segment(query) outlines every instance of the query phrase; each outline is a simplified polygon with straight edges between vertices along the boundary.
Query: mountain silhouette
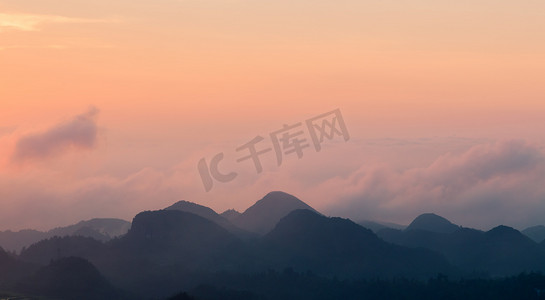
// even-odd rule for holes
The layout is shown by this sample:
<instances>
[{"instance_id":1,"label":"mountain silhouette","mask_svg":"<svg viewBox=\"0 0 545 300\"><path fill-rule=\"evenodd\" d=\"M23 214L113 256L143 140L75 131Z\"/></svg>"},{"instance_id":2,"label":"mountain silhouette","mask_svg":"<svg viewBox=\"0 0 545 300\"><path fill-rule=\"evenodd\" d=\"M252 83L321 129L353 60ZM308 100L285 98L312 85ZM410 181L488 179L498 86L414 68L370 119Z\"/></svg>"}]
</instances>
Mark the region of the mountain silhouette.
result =
<instances>
[{"instance_id":1,"label":"mountain silhouette","mask_svg":"<svg viewBox=\"0 0 545 300\"><path fill-rule=\"evenodd\" d=\"M220 214L220 215L226 219L232 222L234 219L238 218L241 214L241 213L233 209L229 209Z\"/></svg>"},{"instance_id":2,"label":"mountain silhouette","mask_svg":"<svg viewBox=\"0 0 545 300\"><path fill-rule=\"evenodd\" d=\"M151 298L157 297L158 291L166 296L175 293L180 289L194 287L202 274L224 271L249 272L257 265L253 260L254 254L248 250L243 241L216 223L192 213L175 210L144 211L134 217L131 228L127 234L106 244L108 251L101 260L96 260L97 267L117 285L124 289L134 291L144 297Z\"/></svg>"},{"instance_id":3,"label":"mountain silhouette","mask_svg":"<svg viewBox=\"0 0 545 300\"><path fill-rule=\"evenodd\" d=\"M520 232L529 237L536 242L541 242L545 240L545 226L541 225L540 225L529 227Z\"/></svg>"},{"instance_id":4,"label":"mountain silhouette","mask_svg":"<svg viewBox=\"0 0 545 300\"><path fill-rule=\"evenodd\" d=\"M76 224L64 227L56 228L48 231L48 236L58 236L79 235L92 237L99 240L105 241L115 237L117 237L127 233L132 223L124 220L112 218L96 218L85 221L81 221Z\"/></svg>"},{"instance_id":5,"label":"mountain silhouette","mask_svg":"<svg viewBox=\"0 0 545 300\"><path fill-rule=\"evenodd\" d=\"M17 290L28 294L52 297L58 299L124 299L125 297L105 279L95 267L85 259L76 257L68 257L53 261L48 265L37 270L33 275L20 281L17 285Z\"/></svg>"},{"instance_id":6,"label":"mountain silhouette","mask_svg":"<svg viewBox=\"0 0 545 300\"><path fill-rule=\"evenodd\" d=\"M13 255L7 252L0 247L0 291L1 291L10 287L18 281L29 273L35 270L37 266L22 262Z\"/></svg>"},{"instance_id":7,"label":"mountain silhouette","mask_svg":"<svg viewBox=\"0 0 545 300\"><path fill-rule=\"evenodd\" d=\"M451 271L449 264L442 256L429 250L404 248L387 243L380 239L371 231L347 219L337 218L329 218L312 211L303 209L293 211L281 220L272 231L264 237L263 242L265 246L270 252L269 256L276 260L275 265L285 267L292 267L298 270L312 270L325 275L346 276L346 277L389 276L404 274L410 274L414 276L426 276L438 271L447 272Z\"/></svg>"},{"instance_id":8,"label":"mountain silhouette","mask_svg":"<svg viewBox=\"0 0 545 300\"><path fill-rule=\"evenodd\" d=\"M105 218L97 218L85 221L81 221L75 224L64 227L58 227L45 232L27 229L15 232L9 231L4 231L0 232L0 246L7 250L12 251L20 252L23 248L42 240L56 236L62 237L67 236L83 236L90 237L102 241L106 241L122 235L126 233L130 227L131 223L121 219Z\"/></svg>"},{"instance_id":9,"label":"mountain silhouette","mask_svg":"<svg viewBox=\"0 0 545 300\"><path fill-rule=\"evenodd\" d=\"M287 215L291 212L298 209L305 209L317 212L313 208L297 198L289 194L278 191L269 193L250 207L239 216L232 220L234 224L243 229L263 235L272 230L279 220Z\"/></svg>"},{"instance_id":10,"label":"mountain silhouette","mask_svg":"<svg viewBox=\"0 0 545 300\"><path fill-rule=\"evenodd\" d=\"M451 233L457 230L459 227L448 220L442 217L432 213L426 213L420 215L416 218L411 223L405 230L407 231L414 230L424 230L432 232L443 233Z\"/></svg>"},{"instance_id":11,"label":"mountain silhouette","mask_svg":"<svg viewBox=\"0 0 545 300\"><path fill-rule=\"evenodd\" d=\"M234 225L228 220L220 215L210 208L192 202L186 201L179 201L174 204L164 209L167 210L176 210L180 211L187 212L194 214L209 220L219 225L227 230L232 233L240 237L246 237L253 236L252 234L246 231L241 229Z\"/></svg>"},{"instance_id":12,"label":"mountain silhouette","mask_svg":"<svg viewBox=\"0 0 545 300\"><path fill-rule=\"evenodd\" d=\"M380 222L365 220L361 221L357 223L362 226L371 230L376 233L380 230L388 228L400 230L407 228L405 226L393 223L384 222Z\"/></svg>"},{"instance_id":13,"label":"mountain silhouette","mask_svg":"<svg viewBox=\"0 0 545 300\"><path fill-rule=\"evenodd\" d=\"M297 299L296 286L307 280L314 281L312 290L328 284L338 284L335 296L342 297L343 285L353 279L373 285L371 278L402 278L427 280L433 277L439 289L445 276L489 277L517 275L521 272L545 271L545 240L539 244L513 228L500 225L486 232L460 227L437 215L425 214L416 218L407 229L378 228L376 233L348 219L323 216L295 197L281 192L271 192L241 214L231 213L235 221L244 222L256 232L265 233L252 239L242 239L228 229L230 222L207 207L184 201L163 210L141 212L135 216L127 233L106 241L100 241L95 238L71 235L51 237L33 244L21 251L19 255L0 250L0 291L19 286L24 294L39 293L53 298L80 299L77 295L83 291L82 278L88 278L91 295L98 290L107 290L103 296L94 294L96 299L108 299L111 285L132 292L130 299L160 299L186 292L198 299L213 295L218 299L262 296L260 288L250 286L253 278L255 284L268 284L267 289L290 282L294 289L291 299ZM73 234L91 234L102 232L84 224L67 230ZM265 292L272 299L283 298L281 294ZM75 290L61 283L70 283L73 278ZM212 285L197 292L199 286ZM294 207L303 207L311 209L294 209Z\"/></svg>"},{"instance_id":14,"label":"mountain silhouette","mask_svg":"<svg viewBox=\"0 0 545 300\"><path fill-rule=\"evenodd\" d=\"M459 228L455 231L447 233L424 230L408 230L402 231L389 229L379 230L378 235L385 240L396 244L413 248L427 248L442 253L455 266L467 272L477 272L491 276L503 276L528 271L545 271L545 253L539 245L515 229L505 226L499 226L485 232L469 228Z\"/></svg>"},{"instance_id":15,"label":"mountain silhouette","mask_svg":"<svg viewBox=\"0 0 545 300\"><path fill-rule=\"evenodd\" d=\"M191 213L174 210L161 210L159 211L150 211L139 213L133 220L133 224L127 235L111 242L110 247L122 258L143 258L147 261L160 264L180 264L186 269L224 270L233 268L236 263L242 269L242 263L248 255L241 240L221 226L205 218Z\"/></svg>"},{"instance_id":16,"label":"mountain silhouette","mask_svg":"<svg viewBox=\"0 0 545 300\"><path fill-rule=\"evenodd\" d=\"M105 249L105 245L101 242L90 237L76 236L68 236L60 237L56 236L51 238L40 241L22 250L19 256L23 260L29 262L38 264L43 266L48 264L52 260L56 260L61 258L74 256L77 257L83 257L88 259L92 259L101 255Z\"/></svg>"}]
</instances>

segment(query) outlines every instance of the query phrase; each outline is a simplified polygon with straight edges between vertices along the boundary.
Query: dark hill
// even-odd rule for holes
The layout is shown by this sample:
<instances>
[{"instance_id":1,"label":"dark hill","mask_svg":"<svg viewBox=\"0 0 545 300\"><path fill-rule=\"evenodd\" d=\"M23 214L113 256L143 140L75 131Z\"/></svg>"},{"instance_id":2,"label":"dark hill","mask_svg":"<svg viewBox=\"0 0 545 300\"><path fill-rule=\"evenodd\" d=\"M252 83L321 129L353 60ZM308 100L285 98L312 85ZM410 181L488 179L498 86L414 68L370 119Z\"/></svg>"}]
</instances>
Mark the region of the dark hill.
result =
<instances>
[{"instance_id":1,"label":"dark hill","mask_svg":"<svg viewBox=\"0 0 545 300\"><path fill-rule=\"evenodd\" d=\"M10 251L20 252L23 247L27 247L42 240L56 236L62 237L67 236L80 236L91 237L97 240L103 241L107 241L111 239L122 235L126 233L130 227L131 223L121 219L103 218L96 218L85 221L81 221L75 224L64 227L58 227L46 232L31 230L23 230L15 232L11 231L4 231L0 232L0 246Z\"/></svg>"},{"instance_id":2,"label":"dark hill","mask_svg":"<svg viewBox=\"0 0 545 300\"><path fill-rule=\"evenodd\" d=\"M0 291L12 286L14 284L20 279L36 269L37 267L33 265L26 263L20 261L13 255L6 252L0 247Z\"/></svg>"},{"instance_id":3,"label":"dark hill","mask_svg":"<svg viewBox=\"0 0 545 300\"><path fill-rule=\"evenodd\" d=\"M432 232L443 233L451 233L457 230L459 227L448 220L442 217L432 213L426 213L422 214L413 220L413 222L405 229L406 231L415 230L424 230Z\"/></svg>"},{"instance_id":4,"label":"dark hill","mask_svg":"<svg viewBox=\"0 0 545 300\"><path fill-rule=\"evenodd\" d=\"M218 214L210 208L192 202L186 201L180 201L166 208L165 210L176 210L191 213L197 215L213 222L224 228L230 232L240 237L246 237L251 236L251 233L245 231L232 224L230 221Z\"/></svg>"},{"instance_id":5,"label":"dark hill","mask_svg":"<svg viewBox=\"0 0 545 300\"><path fill-rule=\"evenodd\" d=\"M194 214L176 210L159 210L139 213L133 220L131 229L126 235L116 240L110 241L107 245L109 249L108 255L96 263L100 270L118 286L126 290L134 291L146 298L156 298L160 295L165 297L180 290L194 287L203 275L222 271L239 272L249 272L257 265L254 261L254 254L248 250L244 242L228 231L214 222Z\"/></svg>"},{"instance_id":6,"label":"dark hill","mask_svg":"<svg viewBox=\"0 0 545 300\"><path fill-rule=\"evenodd\" d=\"M101 256L105 250L105 245L101 242L89 237L77 236L67 236L63 237L54 237L40 241L30 246L22 251L19 257L25 261L42 265L47 265L52 260L73 256L82 257L88 259L92 259Z\"/></svg>"},{"instance_id":7,"label":"dark hill","mask_svg":"<svg viewBox=\"0 0 545 300\"><path fill-rule=\"evenodd\" d=\"M287 215L291 212L298 209L305 209L315 211L313 208L297 198L284 192L277 191L268 193L268 194L249 208L237 218L233 220L234 224L246 230L263 235L272 230L279 220Z\"/></svg>"},{"instance_id":8,"label":"dark hill","mask_svg":"<svg viewBox=\"0 0 545 300\"><path fill-rule=\"evenodd\" d=\"M163 210L159 211L150 211L139 213L133 220L132 226L128 234L117 241L113 241L112 246L115 251L126 257L143 257L149 260L164 264L170 263L183 264L185 268L192 268L214 270L226 268L244 253L242 241L222 227L207 219L191 213L174 210Z\"/></svg>"},{"instance_id":9,"label":"dark hill","mask_svg":"<svg viewBox=\"0 0 545 300\"><path fill-rule=\"evenodd\" d=\"M378 233L380 237L387 241L408 247L417 248L421 247L437 251L445 255L452 264L468 272L476 272L496 276L510 275L528 271L545 271L545 252L534 242L513 228L503 226L499 226L487 232L466 228L460 228L450 233L442 233L423 230L394 231L388 230L382 230Z\"/></svg>"},{"instance_id":10,"label":"dark hill","mask_svg":"<svg viewBox=\"0 0 545 300\"><path fill-rule=\"evenodd\" d=\"M346 277L385 276L402 275L421 276L430 275L436 272L447 272L451 271L447 261L439 255L427 250L417 250L396 246L385 242L380 239L371 231L347 219L337 218L329 218L308 210L296 210L283 218L271 232L264 237L264 246L271 251L271 257L277 260L276 265L287 267L293 267L300 271L312 270L325 275L334 275Z\"/></svg>"},{"instance_id":11,"label":"dark hill","mask_svg":"<svg viewBox=\"0 0 545 300\"><path fill-rule=\"evenodd\" d=\"M41 268L36 273L20 282L16 289L28 294L52 297L58 299L125 299L125 297L109 283L91 263L84 259L75 257L69 257L53 261L47 266Z\"/></svg>"}]
</instances>

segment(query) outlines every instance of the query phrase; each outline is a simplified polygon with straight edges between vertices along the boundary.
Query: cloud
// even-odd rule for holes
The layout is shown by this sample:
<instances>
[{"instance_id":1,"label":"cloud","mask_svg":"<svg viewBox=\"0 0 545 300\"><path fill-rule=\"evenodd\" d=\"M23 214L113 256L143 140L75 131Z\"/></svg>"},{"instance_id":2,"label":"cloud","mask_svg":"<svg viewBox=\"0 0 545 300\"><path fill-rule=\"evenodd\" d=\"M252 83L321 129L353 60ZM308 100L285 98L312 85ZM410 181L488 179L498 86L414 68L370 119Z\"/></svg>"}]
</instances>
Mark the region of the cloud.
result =
<instances>
[{"instance_id":1,"label":"cloud","mask_svg":"<svg viewBox=\"0 0 545 300\"><path fill-rule=\"evenodd\" d=\"M338 202L328 205L328 212L358 219L368 218L393 220L409 222L418 214L426 212L437 212L463 225L486 228L500 224L523 227L534 224L545 223L545 189L541 183L545 182L545 155L538 146L517 140L511 140L477 145L462 153L442 155L426 167L416 167L403 170L396 170L390 166L364 167L353 173L346 180L334 178L322 183L320 190L332 189L341 193Z\"/></svg>"},{"instance_id":2,"label":"cloud","mask_svg":"<svg viewBox=\"0 0 545 300\"><path fill-rule=\"evenodd\" d=\"M179 200L184 199L195 201L189 194L202 188L189 176L194 166L190 165L177 165L163 171L151 168L143 168L124 176L114 176L107 174L95 174L88 176L78 176L64 170L39 168L29 169L16 174L0 172L0 199L2 199L2 210L0 210L0 230L32 228L44 230L75 223L81 220L100 217L115 217L130 220L138 213L144 210L154 210L166 207ZM89 168L94 162L82 160L74 162L81 168Z\"/></svg>"},{"instance_id":3,"label":"cloud","mask_svg":"<svg viewBox=\"0 0 545 300\"><path fill-rule=\"evenodd\" d=\"M16 143L14 152L12 156L12 162L23 162L28 160L45 159L59 155L71 149L90 149L95 146L97 135L97 131L96 117L99 111L96 107L91 107L88 111L77 116L71 121L57 125L43 132L27 135L20 138Z\"/></svg>"},{"instance_id":4,"label":"cloud","mask_svg":"<svg viewBox=\"0 0 545 300\"><path fill-rule=\"evenodd\" d=\"M201 152L182 157L181 163L165 168L142 167L126 174L114 175L108 168L76 174L70 170L75 163L78 169L91 170L102 158L70 161L70 166L52 168L27 168L22 172L0 171L0 198L5 209L0 212L0 229L40 228L45 229L95 217L119 217L130 220L138 211L163 208L182 199L208 206L219 212L229 208L244 210L271 190L283 190L295 195L327 215L349 217L354 220L371 219L390 221L407 224L419 214L426 212L435 212L458 224L484 229L503 224L522 229L528 226L545 223L545 155L539 146L517 139L497 142L480 142L450 151L442 151L440 155L435 154L436 143L430 143L429 159L401 168L398 161L378 161L371 156L368 145L362 148L346 143L318 153L309 152L304 158L286 160L282 166L267 169L259 175L253 170L247 174L241 171L240 178L228 183L215 185L209 193L204 192L196 164L202 156ZM75 128L74 122L91 123L96 113L91 111L35 136L64 136L58 128ZM62 148L52 147L53 156L73 147L72 142L62 142ZM404 146L395 151L398 156L409 155L411 147ZM423 151L426 147L418 146L415 151ZM272 159L268 167L277 163ZM340 159L349 156L349 161Z\"/></svg>"},{"instance_id":5,"label":"cloud","mask_svg":"<svg viewBox=\"0 0 545 300\"><path fill-rule=\"evenodd\" d=\"M75 18L53 15L46 15L11 13L0 13L0 31L10 30L29 31L39 31L43 25L47 24L56 23L72 24L75 23L101 23L112 22L112 20Z\"/></svg>"},{"instance_id":6,"label":"cloud","mask_svg":"<svg viewBox=\"0 0 545 300\"><path fill-rule=\"evenodd\" d=\"M64 44L57 44L35 45L14 45L0 46L0 51L10 50L15 49L47 49L60 50L73 48L98 49L104 49L115 48L115 45L106 44L94 43L96 44L88 43L66 43Z\"/></svg>"}]
</instances>

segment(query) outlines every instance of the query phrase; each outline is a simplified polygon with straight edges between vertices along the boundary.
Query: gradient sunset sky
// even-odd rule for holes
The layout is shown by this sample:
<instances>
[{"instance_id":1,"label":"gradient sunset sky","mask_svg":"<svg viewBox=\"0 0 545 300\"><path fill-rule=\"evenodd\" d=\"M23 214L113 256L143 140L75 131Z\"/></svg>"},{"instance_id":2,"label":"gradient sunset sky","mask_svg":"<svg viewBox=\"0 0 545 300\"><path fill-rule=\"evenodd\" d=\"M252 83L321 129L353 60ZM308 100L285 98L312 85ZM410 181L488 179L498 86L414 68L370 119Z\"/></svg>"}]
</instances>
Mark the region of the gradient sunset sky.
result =
<instances>
[{"instance_id":1,"label":"gradient sunset sky","mask_svg":"<svg viewBox=\"0 0 545 300\"><path fill-rule=\"evenodd\" d=\"M281 190L293 194L326 215L386 221L406 224L419 214L433 211L461 225L487 229L502 223L519 229L545 223L545 1L391 1L97 0L0 0L0 230L29 228L46 229L96 217L117 217L129 220L139 211L161 209L179 200L193 201L221 212L232 207L241 212L271 190ZM250 162L235 162L242 155L234 150L259 135L266 138L260 146L271 147L269 133L339 108L351 137L347 142L338 136L325 143L321 152L306 147L303 158L287 154L279 167L272 151L262 156L263 172L258 174ZM227 183L218 182L206 193L197 166L200 158L209 161L219 152L224 152L223 173L236 169L238 177Z\"/></svg>"}]
</instances>

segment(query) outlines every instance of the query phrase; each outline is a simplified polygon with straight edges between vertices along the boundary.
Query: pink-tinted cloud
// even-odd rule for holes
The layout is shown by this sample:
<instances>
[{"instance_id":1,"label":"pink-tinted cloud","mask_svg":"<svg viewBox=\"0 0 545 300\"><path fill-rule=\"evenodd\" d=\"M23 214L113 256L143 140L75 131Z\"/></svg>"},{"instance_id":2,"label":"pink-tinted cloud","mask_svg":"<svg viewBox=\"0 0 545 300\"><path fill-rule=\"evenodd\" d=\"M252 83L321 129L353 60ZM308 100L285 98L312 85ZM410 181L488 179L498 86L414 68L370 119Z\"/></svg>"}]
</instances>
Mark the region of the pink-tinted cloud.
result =
<instances>
[{"instance_id":1,"label":"pink-tinted cloud","mask_svg":"<svg viewBox=\"0 0 545 300\"><path fill-rule=\"evenodd\" d=\"M97 108L91 107L88 111L75 117L71 121L56 125L46 131L27 135L20 138L16 143L14 152L12 156L12 161L18 163L30 160L38 160L50 158L61 154L72 149L90 149L94 147L96 143L98 129L97 127L96 118L99 112Z\"/></svg>"},{"instance_id":2,"label":"pink-tinted cloud","mask_svg":"<svg viewBox=\"0 0 545 300\"><path fill-rule=\"evenodd\" d=\"M252 170L231 182L217 185L208 193L204 192L197 168L197 163L202 153L181 157L181 162L168 168L143 167L127 175L116 175L103 172L75 175L68 169L27 168L22 172L0 174L0 197L6 210L0 210L0 229L40 228L47 229L95 217L118 217L130 220L138 211L163 208L181 199L208 206L219 212L229 208L244 210L271 190L283 190L295 195L327 215L349 217L355 220L372 219L407 223L422 212L434 212L444 216L461 225L487 229L500 224L522 228L526 226L545 223L545 155L539 146L522 141L484 142L475 140L473 146L464 143L463 148L448 146L457 150L440 155L432 151L429 160L422 160L410 166L400 167L401 163L391 160L387 163L372 158L370 147L357 142L341 144L318 153L309 152L303 159L287 159L282 166L274 167L275 161L265 161L266 169L261 175ZM412 146L402 145L395 149L397 156L408 155ZM93 163L78 160L70 163L78 165L78 169L87 169ZM418 152L430 147L436 150L438 143L431 141L429 146L417 146Z\"/></svg>"},{"instance_id":3,"label":"pink-tinted cloud","mask_svg":"<svg viewBox=\"0 0 545 300\"><path fill-rule=\"evenodd\" d=\"M388 166L375 167L371 168L363 167L345 180L335 178L323 183L321 189L335 189L341 194L338 202L329 205L328 212L358 219L369 218L408 222L418 214L426 212L437 212L463 225L485 228L500 224L522 227L534 224L545 223L545 186L545 156L539 147L522 141L511 140L477 145L460 154L446 154L441 156L428 166L397 170Z\"/></svg>"}]
</instances>

